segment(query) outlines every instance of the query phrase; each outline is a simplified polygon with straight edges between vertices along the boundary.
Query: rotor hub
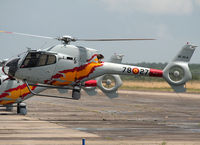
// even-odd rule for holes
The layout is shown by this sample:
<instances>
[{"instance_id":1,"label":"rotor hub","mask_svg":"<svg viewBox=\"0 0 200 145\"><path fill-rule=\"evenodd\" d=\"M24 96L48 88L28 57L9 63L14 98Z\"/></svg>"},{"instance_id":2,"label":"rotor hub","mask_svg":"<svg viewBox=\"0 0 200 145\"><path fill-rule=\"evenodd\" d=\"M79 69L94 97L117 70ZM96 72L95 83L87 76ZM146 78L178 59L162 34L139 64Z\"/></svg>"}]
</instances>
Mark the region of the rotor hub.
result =
<instances>
[{"instance_id":1,"label":"rotor hub","mask_svg":"<svg viewBox=\"0 0 200 145\"><path fill-rule=\"evenodd\" d=\"M63 41L64 44L69 44L71 41L74 42L77 40L71 36L65 35L64 36L57 38L57 40L62 41Z\"/></svg>"},{"instance_id":2,"label":"rotor hub","mask_svg":"<svg viewBox=\"0 0 200 145\"><path fill-rule=\"evenodd\" d=\"M175 82L181 81L184 77L185 73L183 68L179 66L172 66L169 71L169 76L170 80L174 81Z\"/></svg>"},{"instance_id":3,"label":"rotor hub","mask_svg":"<svg viewBox=\"0 0 200 145\"><path fill-rule=\"evenodd\" d=\"M107 85L111 85L112 84L112 80L108 79L107 78L106 83Z\"/></svg>"},{"instance_id":4,"label":"rotor hub","mask_svg":"<svg viewBox=\"0 0 200 145\"><path fill-rule=\"evenodd\" d=\"M173 71L175 72L173 73L175 77L178 77L180 74L180 72L176 70L177 71Z\"/></svg>"}]
</instances>

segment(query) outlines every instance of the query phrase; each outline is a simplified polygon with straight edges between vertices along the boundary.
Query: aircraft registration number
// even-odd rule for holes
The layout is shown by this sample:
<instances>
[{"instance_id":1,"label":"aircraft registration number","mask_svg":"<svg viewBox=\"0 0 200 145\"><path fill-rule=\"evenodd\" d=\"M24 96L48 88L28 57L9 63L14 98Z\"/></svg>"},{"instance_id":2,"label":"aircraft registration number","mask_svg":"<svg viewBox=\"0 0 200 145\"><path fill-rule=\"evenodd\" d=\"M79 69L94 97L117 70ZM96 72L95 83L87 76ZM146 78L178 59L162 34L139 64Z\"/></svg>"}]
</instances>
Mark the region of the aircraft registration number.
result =
<instances>
[{"instance_id":1,"label":"aircraft registration number","mask_svg":"<svg viewBox=\"0 0 200 145\"><path fill-rule=\"evenodd\" d=\"M148 75L149 73L149 69L141 68L140 69L135 67L136 68L127 67L123 67L123 68L122 72L125 73L130 73L144 75Z\"/></svg>"}]
</instances>

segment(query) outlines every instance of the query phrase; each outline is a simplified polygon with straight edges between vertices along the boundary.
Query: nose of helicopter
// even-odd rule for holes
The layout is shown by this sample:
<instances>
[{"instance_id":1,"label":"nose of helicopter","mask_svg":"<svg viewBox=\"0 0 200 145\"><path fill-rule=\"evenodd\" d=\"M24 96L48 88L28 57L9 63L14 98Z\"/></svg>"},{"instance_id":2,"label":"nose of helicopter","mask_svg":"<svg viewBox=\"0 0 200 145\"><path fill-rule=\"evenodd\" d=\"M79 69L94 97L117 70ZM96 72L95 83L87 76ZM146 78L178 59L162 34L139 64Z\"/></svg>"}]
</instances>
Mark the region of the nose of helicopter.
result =
<instances>
[{"instance_id":1,"label":"nose of helicopter","mask_svg":"<svg viewBox=\"0 0 200 145\"><path fill-rule=\"evenodd\" d=\"M19 62L20 58L13 58L15 59L8 60L3 67L3 70L6 75L13 77L15 76L15 72L17 71L18 67L18 60Z\"/></svg>"}]
</instances>

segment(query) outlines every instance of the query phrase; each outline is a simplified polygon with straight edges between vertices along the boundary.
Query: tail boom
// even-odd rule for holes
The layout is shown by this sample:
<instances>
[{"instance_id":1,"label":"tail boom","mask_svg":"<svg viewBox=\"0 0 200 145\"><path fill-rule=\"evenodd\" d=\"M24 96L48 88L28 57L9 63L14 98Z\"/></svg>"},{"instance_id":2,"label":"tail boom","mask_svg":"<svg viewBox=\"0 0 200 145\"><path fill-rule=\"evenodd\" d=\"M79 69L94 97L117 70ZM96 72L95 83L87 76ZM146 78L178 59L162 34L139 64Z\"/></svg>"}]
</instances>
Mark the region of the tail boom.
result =
<instances>
[{"instance_id":1,"label":"tail boom","mask_svg":"<svg viewBox=\"0 0 200 145\"><path fill-rule=\"evenodd\" d=\"M99 68L98 68L100 73L109 74L127 75L140 76L157 77L163 77L163 71L161 70L149 68L134 66L130 65L118 64L108 62L104 62L103 66Z\"/></svg>"}]
</instances>

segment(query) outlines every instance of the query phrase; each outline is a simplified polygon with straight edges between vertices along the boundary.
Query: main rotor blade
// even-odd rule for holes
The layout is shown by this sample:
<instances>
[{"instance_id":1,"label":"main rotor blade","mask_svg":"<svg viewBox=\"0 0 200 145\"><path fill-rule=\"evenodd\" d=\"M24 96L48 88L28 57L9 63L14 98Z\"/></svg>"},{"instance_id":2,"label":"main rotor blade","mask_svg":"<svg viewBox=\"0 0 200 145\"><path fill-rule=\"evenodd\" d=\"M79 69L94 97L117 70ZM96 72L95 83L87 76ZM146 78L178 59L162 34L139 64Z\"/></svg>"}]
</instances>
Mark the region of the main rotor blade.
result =
<instances>
[{"instance_id":1,"label":"main rotor blade","mask_svg":"<svg viewBox=\"0 0 200 145\"><path fill-rule=\"evenodd\" d=\"M139 41L143 40L141 41L146 40L155 40L157 39L146 38L148 39L144 38L125 38L109 39L110 38L106 39L84 39L74 38L70 36L65 36L54 38L56 37L51 37L36 35L21 33L16 32L12 32L4 31L0 30L1 33L12 34L27 36L31 37L35 37L49 39L55 39L60 41L64 41L66 44L72 41L72 42L79 41Z\"/></svg>"},{"instance_id":2,"label":"main rotor blade","mask_svg":"<svg viewBox=\"0 0 200 145\"><path fill-rule=\"evenodd\" d=\"M43 36L35 35L22 33L14 32L2 31L0 30L1 33L12 34L20 35L32 37L35 37L49 39L55 39L57 38Z\"/></svg>"},{"instance_id":3,"label":"main rotor blade","mask_svg":"<svg viewBox=\"0 0 200 145\"><path fill-rule=\"evenodd\" d=\"M152 39L140 38L136 39L138 38L134 39L130 38L125 39L127 38L123 39L125 38L119 39L121 38L117 39L74 39L77 41L134 41L147 40L155 40L157 39Z\"/></svg>"}]
</instances>

